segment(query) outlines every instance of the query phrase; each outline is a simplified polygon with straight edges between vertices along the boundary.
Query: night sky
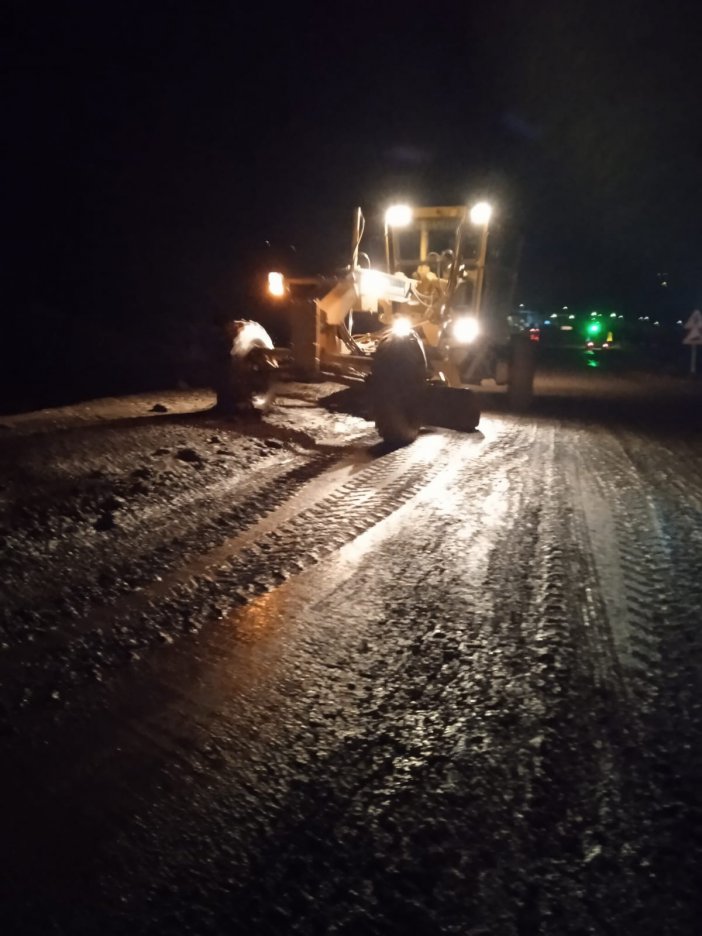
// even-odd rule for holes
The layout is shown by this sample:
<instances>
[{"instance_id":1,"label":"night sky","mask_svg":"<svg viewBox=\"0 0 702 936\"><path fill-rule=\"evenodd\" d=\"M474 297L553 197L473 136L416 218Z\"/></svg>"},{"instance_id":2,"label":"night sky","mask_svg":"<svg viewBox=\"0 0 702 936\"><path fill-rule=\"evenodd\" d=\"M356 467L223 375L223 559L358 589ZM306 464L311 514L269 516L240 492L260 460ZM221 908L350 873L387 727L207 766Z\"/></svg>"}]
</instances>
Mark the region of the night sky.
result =
<instances>
[{"instance_id":1,"label":"night sky","mask_svg":"<svg viewBox=\"0 0 702 936\"><path fill-rule=\"evenodd\" d=\"M9 139L3 264L9 277L4 303L8 321L51 312L131 322L150 316L196 318L235 303L251 252L264 243L293 244L311 273L345 262L352 206L362 203L371 223L395 196L419 203L455 203L480 195L494 200L500 221L522 231L526 239L518 298L540 307L601 303L632 310L663 306L674 316L701 301L700 254L702 223L700 75L702 44L693 5L615 0L608 3L507 0L496 4L288 4L284 15L272 4L154 2L5 4L6 64L5 136ZM656 273L665 272L671 285L663 298Z\"/></svg>"}]
</instances>

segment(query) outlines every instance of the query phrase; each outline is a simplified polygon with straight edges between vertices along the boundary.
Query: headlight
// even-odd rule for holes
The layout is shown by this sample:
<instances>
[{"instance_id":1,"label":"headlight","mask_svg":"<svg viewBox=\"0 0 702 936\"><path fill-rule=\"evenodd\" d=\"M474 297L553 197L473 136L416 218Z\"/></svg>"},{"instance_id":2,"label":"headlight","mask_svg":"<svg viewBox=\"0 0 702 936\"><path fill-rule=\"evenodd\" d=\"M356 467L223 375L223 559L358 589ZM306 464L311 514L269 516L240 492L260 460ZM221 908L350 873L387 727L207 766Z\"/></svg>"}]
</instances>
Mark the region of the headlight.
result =
<instances>
[{"instance_id":1,"label":"headlight","mask_svg":"<svg viewBox=\"0 0 702 936\"><path fill-rule=\"evenodd\" d=\"M490 204L486 202L479 202L470 209L469 215L471 222L477 226L487 226L492 215L492 208Z\"/></svg>"},{"instance_id":2,"label":"headlight","mask_svg":"<svg viewBox=\"0 0 702 936\"><path fill-rule=\"evenodd\" d=\"M268 290L269 294L277 298L283 297L286 291L285 286L285 282L283 274L279 272L269 272L268 277Z\"/></svg>"},{"instance_id":3,"label":"headlight","mask_svg":"<svg viewBox=\"0 0 702 936\"><path fill-rule=\"evenodd\" d=\"M391 330L394 335L400 337L406 337L410 335L413 329L412 324L409 318L403 316L398 316L392 321Z\"/></svg>"},{"instance_id":4,"label":"headlight","mask_svg":"<svg viewBox=\"0 0 702 936\"><path fill-rule=\"evenodd\" d=\"M458 343L465 344L472 343L480 333L480 329L478 321L472 317L464 316L453 320L451 327L452 338Z\"/></svg>"},{"instance_id":5,"label":"headlight","mask_svg":"<svg viewBox=\"0 0 702 936\"><path fill-rule=\"evenodd\" d=\"M410 206L402 204L389 206L385 214L385 222L388 227L407 227L412 221L413 213Z\"/></svg>"}]
</instances>

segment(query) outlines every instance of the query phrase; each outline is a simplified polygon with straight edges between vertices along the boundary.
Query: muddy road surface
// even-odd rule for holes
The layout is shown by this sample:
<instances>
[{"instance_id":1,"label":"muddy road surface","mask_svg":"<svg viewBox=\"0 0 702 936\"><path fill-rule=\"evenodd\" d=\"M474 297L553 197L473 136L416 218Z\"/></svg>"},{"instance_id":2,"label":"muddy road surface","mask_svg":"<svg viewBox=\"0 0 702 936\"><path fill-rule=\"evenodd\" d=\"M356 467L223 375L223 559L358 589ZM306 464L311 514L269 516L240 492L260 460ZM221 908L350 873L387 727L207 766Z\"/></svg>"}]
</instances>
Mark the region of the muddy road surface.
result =
<instances>
[{"instance_id":1,"label":"muddy road surface","mask_svg":"<svg viewBox=\"0 0 702 936\"><path fill-rule=\"evenodd\" d=\"M271 414L259 423L225 423L209 411L211 396L191 391L100 402L0 419L0 748L2 933L15 934L450 934L476 936L697 933L702 847L702 394L690 383L582 370L542 375L534 413L515 417L488 393L479 433L426 430L411 447L388 452L352 396L334 386L288 385Z\"/></svg>"}]
</instances>

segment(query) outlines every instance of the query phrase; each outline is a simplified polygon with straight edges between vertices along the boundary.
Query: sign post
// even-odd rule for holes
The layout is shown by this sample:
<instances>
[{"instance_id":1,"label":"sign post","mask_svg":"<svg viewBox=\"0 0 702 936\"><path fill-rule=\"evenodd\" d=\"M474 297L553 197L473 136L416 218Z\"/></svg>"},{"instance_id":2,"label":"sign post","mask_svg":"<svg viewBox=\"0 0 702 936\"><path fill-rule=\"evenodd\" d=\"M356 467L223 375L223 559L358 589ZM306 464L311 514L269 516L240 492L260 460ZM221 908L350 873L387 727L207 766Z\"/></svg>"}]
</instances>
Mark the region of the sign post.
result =
<instances>
[{"instance_id":1,"label":"sign post","mask_svg":"<svg viewBox=\"0 0 702 936\"><path fill-rule=\"evenodd\" d=\"M694 375L697 370L697 346L702 344L702 312L695 310L685 324L685 328L687 333L683 340L683 344L691 345L691 354L690 373Z\"/></svg>"}]
</instances>

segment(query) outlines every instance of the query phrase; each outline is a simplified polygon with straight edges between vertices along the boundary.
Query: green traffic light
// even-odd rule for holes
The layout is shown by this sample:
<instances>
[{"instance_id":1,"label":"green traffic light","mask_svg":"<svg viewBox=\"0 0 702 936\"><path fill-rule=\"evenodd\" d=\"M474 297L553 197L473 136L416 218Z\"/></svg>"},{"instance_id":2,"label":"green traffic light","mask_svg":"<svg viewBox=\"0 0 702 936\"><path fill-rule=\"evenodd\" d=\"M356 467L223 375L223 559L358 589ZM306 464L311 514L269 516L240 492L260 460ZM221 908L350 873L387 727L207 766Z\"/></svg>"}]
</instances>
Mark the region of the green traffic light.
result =
<instances>
[{"instance_id":1,"label":"green traffic light","mask_svg":"<svg viewBox=\"0 0 702 936\"><path fill-rule=\"evenodd\" d=\"M587 327L588 335L595 336L599 334L601 330L601 324L598 322L591 322Z\"/></svg>"}]
</instances>

